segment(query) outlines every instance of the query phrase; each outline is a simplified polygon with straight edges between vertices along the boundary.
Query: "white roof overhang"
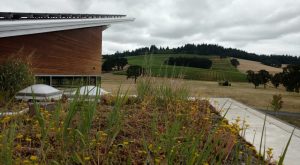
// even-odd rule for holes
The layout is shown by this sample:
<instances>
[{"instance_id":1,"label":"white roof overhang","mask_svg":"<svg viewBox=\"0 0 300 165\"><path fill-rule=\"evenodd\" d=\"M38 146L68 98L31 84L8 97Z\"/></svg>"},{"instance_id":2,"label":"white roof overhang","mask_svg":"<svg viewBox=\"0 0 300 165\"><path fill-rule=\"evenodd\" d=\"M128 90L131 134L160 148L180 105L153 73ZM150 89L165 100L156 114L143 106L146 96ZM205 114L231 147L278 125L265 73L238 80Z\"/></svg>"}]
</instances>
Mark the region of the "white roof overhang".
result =
<instances>
[{"instance_id":1,"label":"white roof overhang","mask_svg":"<svg viewBox=\"0 0 300 165\"><path fill-rule=\"evenodd\" d=\"M76 29L92 27L107 26L111 25L112 24L126 22L130 21L134 21L134 18L122 17L118 17L120 18L103 18L81 19L52 19L30 20L6 20L0 21L0 38L7 37L25 35L42 33L58 31Z\"/></svg>"}]
</instances>

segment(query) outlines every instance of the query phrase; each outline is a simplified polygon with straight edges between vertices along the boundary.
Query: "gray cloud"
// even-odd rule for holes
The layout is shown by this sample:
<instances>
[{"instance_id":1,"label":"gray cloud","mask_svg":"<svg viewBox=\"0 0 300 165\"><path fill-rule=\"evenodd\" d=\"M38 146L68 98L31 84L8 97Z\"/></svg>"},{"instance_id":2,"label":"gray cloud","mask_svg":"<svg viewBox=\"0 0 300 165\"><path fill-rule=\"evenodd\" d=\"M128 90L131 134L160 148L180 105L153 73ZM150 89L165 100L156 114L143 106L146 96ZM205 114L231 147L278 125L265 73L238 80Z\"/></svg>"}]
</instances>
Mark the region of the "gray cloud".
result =
<instances>
[{"instance_id":1,"label":"gray cloud","mask_svg":"<svg viewBox=\"0 0 300 165\"><path fill-rule=\"evenodd\" d=\"M272 54L276 53L281 54L287 54L300 55L300 1L292 0L253 0L249 1L239 0L161 0L149 0L145 1L137 0L53 0L46 1L34 0L2 0L0 10L1 11L38 12L65 12L88 13L100 13L125 14L136 18L135 22L123 24L114 25L105 31L103 37L103 49L104 53L112 53L119 51L155 44L159 46L168 46L175 47L187 43L214 43L230 47L234 47L257 53Z\"/></svg>"}]
</instances>

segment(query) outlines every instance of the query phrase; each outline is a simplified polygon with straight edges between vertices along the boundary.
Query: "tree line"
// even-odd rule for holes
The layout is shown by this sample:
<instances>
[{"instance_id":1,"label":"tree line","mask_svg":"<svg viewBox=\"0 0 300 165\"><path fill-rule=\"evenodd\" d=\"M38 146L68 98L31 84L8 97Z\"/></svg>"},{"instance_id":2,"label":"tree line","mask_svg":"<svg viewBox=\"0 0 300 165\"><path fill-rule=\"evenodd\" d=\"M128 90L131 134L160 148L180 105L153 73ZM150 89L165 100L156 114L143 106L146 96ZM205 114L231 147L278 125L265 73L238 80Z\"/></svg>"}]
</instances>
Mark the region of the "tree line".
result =
<instances>
[{"instance_id":1,"label":"tree line","mask_svg":"<svg viewBox=\"0 0 300 165\"><path fill-rule=\"evenodd\" d=\"M170 57L163 63L170 65L181 66L194 67L199 68L210 69L212 65L212 61L206 58L189 57Z\"/></svg>"},{"instance_id":2,"label":"tree line","mask_svg":"<svg viewBox=\"0 0 300 165\"><path fill-rule=\"evenodd\" d=\"M208 55L217 55L221 57L222 58L224 58L228 56L230 57L243 59L261 62L263 64L275 67L281 67L283 63L284 64L300 64L300 57L293 56L287 55L260 55L253 53L249 53L245 51L233 48L226 48L222 46L214 44L186 44L186 45L175 48L163 47L158 47L154 45L147 47L139 48L131 51L117 52L114 55L121 57L130 56L136 56L148 54L185 54Z\"/></svg>"},{"instance_id":3,"label":"tree line","mask_svg":"<svg viewBox=\"0 0 300 165\"><path fill-rule=\"evenodd\" d=\"M300 65L287 65L289 66L285 67L281 73L277 73L273 75L271 75L268 71L264 70L261 70L257 73L251 70L247 70L247 79L249 83L253 83L256 89L259 85L264 85L264 88L266 88L267 83L271 82L275 88L277 88L281 85L285 86L286 91L299 93L300 87Z\"/></svg>"},{"instance_id":4,"label":"tree line","mask_svg":"<svg viewBox=\"0 0 300 165\"><path fill-rule=\"evenodd\" d=\"M103 56L104 61L102 65L102 70L104 71L108 71L106 72L110 71L117 70L119 71L124 69L124 68L128 63L128 62L127 58L115 56Z\"/></svg>"}]
</instances>

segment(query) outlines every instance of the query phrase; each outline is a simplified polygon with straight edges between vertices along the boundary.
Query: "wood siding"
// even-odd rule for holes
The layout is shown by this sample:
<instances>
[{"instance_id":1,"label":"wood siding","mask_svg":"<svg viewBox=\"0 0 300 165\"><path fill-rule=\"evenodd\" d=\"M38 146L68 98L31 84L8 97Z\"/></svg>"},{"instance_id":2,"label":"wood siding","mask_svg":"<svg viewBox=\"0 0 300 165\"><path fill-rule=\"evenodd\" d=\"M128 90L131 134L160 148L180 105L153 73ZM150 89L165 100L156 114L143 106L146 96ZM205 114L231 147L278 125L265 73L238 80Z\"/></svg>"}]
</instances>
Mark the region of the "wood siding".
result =
<instances>
[{"instance_id":1,"label":"wood siding","mask_svg":"<svg viewBox=\"0 0 300 165\"><path fill-rule=\"evenodd\" d=\"M14 56L21 57L24 59L28 59L33 69L34 75L100 75L101 71L101 62L102 40L102 27L90 27L92 28L87 28L54 32L20 36L14 37L0 38L0 64L9 58Z\"/></svg>"}]
</instances>

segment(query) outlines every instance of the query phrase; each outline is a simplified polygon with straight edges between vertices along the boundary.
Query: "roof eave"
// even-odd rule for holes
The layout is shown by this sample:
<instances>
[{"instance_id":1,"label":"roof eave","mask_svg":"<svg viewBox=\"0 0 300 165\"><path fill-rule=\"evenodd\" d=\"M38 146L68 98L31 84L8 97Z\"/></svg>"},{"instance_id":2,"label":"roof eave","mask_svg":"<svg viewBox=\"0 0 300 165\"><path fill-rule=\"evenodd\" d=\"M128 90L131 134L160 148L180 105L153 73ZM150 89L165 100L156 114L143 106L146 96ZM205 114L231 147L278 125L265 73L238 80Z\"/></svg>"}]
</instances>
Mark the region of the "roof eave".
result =
<instances>
[{"instance_id":1,"label":"roof eave","mask_svg":"<svg viewBox=\"0 0 300 165\"><path fill-rule=\"evenodd\" d=\"M58 31L85 28L91 27L106 26L113 24L125 22L134 21L134 18L122 17L124 18L108 18L102 19L104 18L96 19L74 19L52 20L36 20L8 21L1 21L0 24L0 38L7 37L25 35L42 33Z\"/></svg>"}]
</instances>

